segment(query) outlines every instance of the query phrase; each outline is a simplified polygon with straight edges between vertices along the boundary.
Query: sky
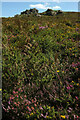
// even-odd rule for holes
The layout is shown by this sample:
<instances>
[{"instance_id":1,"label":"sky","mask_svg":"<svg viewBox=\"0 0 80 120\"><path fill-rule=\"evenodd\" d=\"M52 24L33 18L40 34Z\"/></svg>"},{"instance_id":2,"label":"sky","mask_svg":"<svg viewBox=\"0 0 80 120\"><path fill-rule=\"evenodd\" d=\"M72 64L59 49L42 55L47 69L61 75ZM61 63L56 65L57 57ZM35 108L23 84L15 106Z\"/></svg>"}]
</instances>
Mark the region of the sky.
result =
<instances>
[{"instance_id":1,"label":"sky","mask_svg":"<svg viewBox=\"0 0 80 120\"><path fill-rule=\"evenodd\" d=\"M48 8L55 10L69 11L73 11L78 12L78 2L72 1L74 2L59 2L59 0L53 0L53 2L6 2L6 0L2 2L1 1L0 6L2 6L2 15L0 15L0 17L14 17L14 15L19 14L27 9L34 8L38 9L40 14L41 11L42 12L46 11ZM55 1L57 2L54 2Z\"/></svg>"},{"instance_id":2,"label":"sky","mask_svg":"<svg viewBox=\"0 0 80 120\"><path fill-rule=\"evenodd\" d=\"M0 0L2 2L79 2L80 0L33 0L35 1L31 0Z\"/></svg>"}]
</instances>

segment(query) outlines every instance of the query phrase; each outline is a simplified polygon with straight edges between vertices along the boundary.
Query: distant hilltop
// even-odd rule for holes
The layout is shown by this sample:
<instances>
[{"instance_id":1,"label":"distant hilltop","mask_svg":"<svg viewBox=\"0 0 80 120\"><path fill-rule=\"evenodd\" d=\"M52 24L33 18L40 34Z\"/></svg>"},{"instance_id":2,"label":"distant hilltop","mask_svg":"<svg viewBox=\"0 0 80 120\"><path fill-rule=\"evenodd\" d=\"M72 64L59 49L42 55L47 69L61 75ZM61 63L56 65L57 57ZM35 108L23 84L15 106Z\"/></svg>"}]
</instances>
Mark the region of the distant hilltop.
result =
<instances>
[{"instance_id":1,"label":"distant hilltop","mask_svg":"<svg viewBox=\"0 0 80 120\"><path fill-rule=\"evenodd\" d=\"M35 8L32 9L23 11L22 13L21 11L21 15L28 15L26 16L33 15L37 16L46 15L51 16L61 14L64 12L60 10L56 10L48 9L44 12L40 13L37 12L39 11Z\"/></svg>"}]
</instances>

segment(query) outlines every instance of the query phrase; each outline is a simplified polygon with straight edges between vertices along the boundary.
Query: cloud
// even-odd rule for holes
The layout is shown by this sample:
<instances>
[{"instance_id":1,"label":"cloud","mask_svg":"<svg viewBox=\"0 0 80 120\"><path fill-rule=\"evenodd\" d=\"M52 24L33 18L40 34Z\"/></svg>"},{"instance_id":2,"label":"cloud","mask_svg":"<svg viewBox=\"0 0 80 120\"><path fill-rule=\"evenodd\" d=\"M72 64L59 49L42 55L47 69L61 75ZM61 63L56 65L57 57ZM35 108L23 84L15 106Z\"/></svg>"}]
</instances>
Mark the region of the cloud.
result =
<instances>
[{"instance_id":1,"label":"cloud","mask_svg":"<svg viewBox=\"0 0 80 120\"><path fill-rule=\"evenodd\" d=\"M43 4L45 5L41 4L30 5L31 8L43 9L47 9L50 8L51 10L51 7L47 7L48 3Z\"/></svg>"},{"instance_id":2,"label":"cloud","mask_svg":"<svg viewBox=\"0 0 80 120\"><path fill-rule=\"evenodd\" d=\"M53 9L58 10L59 9L60 11L61 7L59 6L54 6Z\"/></svg>"},{"instance_id":3,"label":"cloud","mask_svg":"<svg viewBox=\"0 0 80 120\"><path fill-rule=\"evenodd\" d=\"M47 9L46 8L43 4L36 4L34 5L30 5L31 8L43 9Z\"/></svg>"},{"instance_id":4,"label":"cloud","mask_svg":"<svg viewBox=\"0 0 80 120\"><path fill-rule=\"evenodd\" d=\"M49 4L50 3L47 3L43 4L38 4L32 5L31 3L30 8L42 9L46 9L44 10L49 9L61 9L61 7L60 6L56 6L52 7L48 6Z\"/></svg>"}]
</instances>

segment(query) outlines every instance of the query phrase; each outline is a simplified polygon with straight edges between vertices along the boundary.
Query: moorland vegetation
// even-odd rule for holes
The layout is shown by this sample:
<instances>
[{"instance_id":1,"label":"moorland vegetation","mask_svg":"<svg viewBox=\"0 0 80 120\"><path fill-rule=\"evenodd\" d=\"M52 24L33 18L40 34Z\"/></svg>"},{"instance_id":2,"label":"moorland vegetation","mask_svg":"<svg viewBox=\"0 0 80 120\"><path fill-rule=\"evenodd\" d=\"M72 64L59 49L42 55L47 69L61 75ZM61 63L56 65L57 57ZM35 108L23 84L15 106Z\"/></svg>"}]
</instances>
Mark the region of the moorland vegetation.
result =
<instances>
[{"instance_id":1,"label":"moorland vegetation","mask_svg":"<svg viewBox=\"0 0 80 120\"><path fill-rule=\"evenodd\" d=\"M46 15L41 14L41 16L30 15L28 16L24 14L13 16L15 17L2 18L2 51L3 55L2 60L3 60L2 69L2 75L3 93L2 91L3 98L2 102L3 116L3 120L39 120L79 120L80 118L80 110L79 112L80 104L80 60L79 52L80 29L79 31L80 24L79 17L80 13L76 12L62 12L62 14L56 14L52 16Z\"/></svg>"}]
</instances>

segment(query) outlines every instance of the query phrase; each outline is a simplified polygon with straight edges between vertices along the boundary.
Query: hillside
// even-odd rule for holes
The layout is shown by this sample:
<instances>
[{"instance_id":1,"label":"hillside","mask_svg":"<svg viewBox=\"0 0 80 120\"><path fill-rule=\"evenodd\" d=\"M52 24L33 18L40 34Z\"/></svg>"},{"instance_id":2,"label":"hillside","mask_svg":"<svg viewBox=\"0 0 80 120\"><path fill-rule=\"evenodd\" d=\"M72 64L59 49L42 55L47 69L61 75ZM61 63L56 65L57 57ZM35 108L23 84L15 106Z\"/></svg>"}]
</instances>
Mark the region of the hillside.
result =
<instances>
[{"instance_id":1,"label":"hillside","mask_svg":"<svg viewBox=\"0 0 80 120\"><path fill-rule=\"evenodd\" d=\"M34 11L35 14L31 13L33 10L28 11L27 10L26 13L30 12L28 16L25 13L25 10L22 14L7 18L2 18L2 35L3 63L2 68L3 74L2 72L3 92L3 120L9 120L13 119L20 120L61 120L75 120L75 119L79 120L80 118L79 106L80 104L80 62L80 58L79 54L80 50L79 48L80 32L79 27L80 29L80 21L79 19L80 13L76 12L63 12L59 14L51 15L49 14L50 10L48 10L42 14L37 13L39 12L34 10ZM42 15L41 16L37 16L37 14ZM56 11L59 12L61 11Z\"/></svg>"}]
</instances>

